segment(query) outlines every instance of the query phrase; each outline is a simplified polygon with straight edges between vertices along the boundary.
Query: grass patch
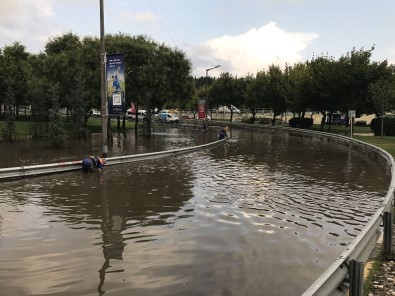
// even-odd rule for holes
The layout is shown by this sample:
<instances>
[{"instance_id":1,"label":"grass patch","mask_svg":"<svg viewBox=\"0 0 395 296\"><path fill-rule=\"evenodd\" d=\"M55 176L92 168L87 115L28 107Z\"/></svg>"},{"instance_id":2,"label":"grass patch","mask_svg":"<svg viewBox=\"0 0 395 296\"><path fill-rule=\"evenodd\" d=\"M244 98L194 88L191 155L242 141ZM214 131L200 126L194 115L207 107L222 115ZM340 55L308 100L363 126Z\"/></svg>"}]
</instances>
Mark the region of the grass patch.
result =
<instances>
[{"instance_id":1,"label":"grass patch","mask_svg":"<svg viewBox=\"0 0 395 296\"><path fill-rule=\"evenodd\" d=\"M382 275L383 269L383 262L387 260L394 260L395 257L394 254L387 256L385 254L383 249L382 248L374 258L374 261L372 261L372 264L365 279L364 278L363 287L363 295L366 296L370 295L370 293L372 293L374 289L374 283L379 277L381 273Z\"/></svg>"},{"instance_id":2,"label":"grass patch","mask_svg":"<svg viewBox=\"0 0 395 296\"><path fill-rule=\"evenodd\" d=\"M351 131L350 125L349 127L348 127L336 125L331 125L329 131L329 126L325 124L324 131L325 132L334 133L336 134L349 135ZM358 134L369 134L373 131L369 128L371 127L354 126L353 129L353 134L357 133ZM320 125L315 124L314 126L313 124L312 130L320 131Z\"/></svg>"},{"instance_id":3,"label":"grass patch","mask_svg":"<svg viewBox=\"0 0 395 296\"><path fill-rule=\"evenodd\" d=\"M382 138L378 136L354 136L354 138L360 141L368 143L378 147L381 148L389 153L394 157L395 157L395 137L393 136L387 136Z\"/></svg>"},{"instance_id":4,"label":"grass patch","mask_svg":"<svg viewBox=\"0 0 395 296\"><path fill-rule=\"evenodd\" d=\"M31 128L30 117L28 116L19 116L18 120L15 121L16 127L16 140L23 140L30 139L32 135L30 129ZM101 124L101 118L94 117L89 119L87 123L87 127L91 133L101 133L102 129ZM62 118L64 119L63 123L63 127L64 127L68 136L71 137L73 136L74 127L72 126L71 122L66 122L66 118ZM121 127L121 131L125 132L134 128L135 126L135 121L125 120L125 127L126 128L122 129L122 119L120 123ZM116 119L111 122L111 131L118 132L117 125L117 121ZM3 126L4 119L0 119L0 130ZM47 137L47 134L44 134L43 137Z\"/></svg>"},{"instance_id":5,"label":"grass patch","mask_svg":"<svg viewBox=\"0 0 395 296\"><path fill-rule=\"evenodd\" d=\"M30 122L28 121L16 121L16 127L17 139L25 139L30 137L31 136L30 129ZM1 128L3 126L1 122L0 124Z\"/></svg>"},{"instance_id":6,"label":"grass patch","mask_svg":"<svg viewBox=\"0 0 395 296\"><path fill-rule=\"evenodd\" d=\"M364 280L363 283L363 294L364 296L368 296L373 290L374 286L374 282L381 272L382 270L382 266L383 262L385 259L384 251L382 249L377 256L376 256L372 262L371 268L369 270L368 274Z\"/></svg>"}]
</instances>

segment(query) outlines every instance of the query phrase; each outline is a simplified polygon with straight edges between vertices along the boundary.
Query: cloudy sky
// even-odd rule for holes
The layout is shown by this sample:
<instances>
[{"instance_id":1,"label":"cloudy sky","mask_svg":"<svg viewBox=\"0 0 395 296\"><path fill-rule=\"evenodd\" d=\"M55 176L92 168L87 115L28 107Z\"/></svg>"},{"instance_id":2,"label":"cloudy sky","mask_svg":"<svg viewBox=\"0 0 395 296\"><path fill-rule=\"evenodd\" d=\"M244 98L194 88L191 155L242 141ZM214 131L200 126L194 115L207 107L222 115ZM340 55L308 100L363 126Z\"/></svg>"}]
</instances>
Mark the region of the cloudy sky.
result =
<instances>
[{"instance_id":1,"label":"cloudy sky","mask_svg":"<svg viewBox=\"0 0 395 296\"><path fill-rule=\"evenodd\" d=\"M395 1L391 0L205 0L104 0L105 16L105 32L115 34L119 32L132 35L147 35L157 42L161 42L184 51L193 64L193 76L205 76L205 69L221 64L220 68L210 71L210 76L217 76L222 72L229 72L234 75L243 76L249 73L254 74L272 64L282 65L309 60L314 56L325 54L338 58L355 48L369 49L375 45L373 60L381 61L386 59L395 64ZM0 0L0 48L17 41L25 45L28 52L37 53L44 50L45 43L52 37L71 32L80 36L100 36L99 0Z\"/></svg>"}]
</instances>

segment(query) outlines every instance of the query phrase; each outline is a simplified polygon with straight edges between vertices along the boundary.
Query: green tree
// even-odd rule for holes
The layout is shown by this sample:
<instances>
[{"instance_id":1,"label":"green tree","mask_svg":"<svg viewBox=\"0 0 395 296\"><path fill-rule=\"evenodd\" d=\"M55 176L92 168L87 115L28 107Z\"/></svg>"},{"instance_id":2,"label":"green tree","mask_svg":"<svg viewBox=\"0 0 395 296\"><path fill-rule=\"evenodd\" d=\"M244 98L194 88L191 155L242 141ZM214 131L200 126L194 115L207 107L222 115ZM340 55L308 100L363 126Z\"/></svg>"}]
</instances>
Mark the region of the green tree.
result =
<instances>
[{"instance_id":1,"label":"green tree","mask_svg":"<svg viewBox=\"0 0 395 296\"><path fill-rule=\"evenodd\" d=\"M268 84L266 90L266 96L269 105L273 111L272 125L274 125L276 120L276 116L280 115L286 111L287 107L288 82L284 75L279 66L271 65L268 70L267 73Z\"/></svg>"},{"instance_id":2,"label":"green tree","mask_svg":"<svg viewBox=\"0 0 395 296\"><path fill-rule=\"evenodd\" d=\"M91 100L90 93L87 89L86 85L86 81L82 75L83 74L78 74L75 80L74 86L71 91L71 105L72 107L71 112L71 116L74 129L75 136L80 139L81 138L86 138L88 135L88 129L86 128L86 124L90 115L91 110L93 105L93 101Z\"/></svg>"},{"instance_id":3,"label":"green tree","mask_svg":"<svg viewBox=\"0 0 395 296\"><path fill-rule=\"evenodd\" d=\"M31 99L31 105L30 128L30 132L33 138L38 138L44 136L48 129L47 123L48 113L48 104L44 93L43 88L38 85L32 89L30 93Z\"/></svg>"},{"instance_id":4,"label":"green tree","mask_svg":"<svg viewBox=\"0 0 395 296\"><path fill-rule=\"evenodd\" d=\"M5 116L5 120L1 131L3 140L10 142L12 142L16 140L16 126L14 113L14 109L16 98L15 100L15 95L11 87L9 86L6 93L4 102L5 108L4 112Z\"/></svg>"},{"instance_id":5,"label":"green tree","mask_svg":"<svg viewBox=\"0 0 395 296\"><path fill-rule=\"evenodd\" d=\"M259 71L256 75L255 79L254 79L248 84L247 89L248 98L247 103L248 105L256 110L259 109L270 109L271 107L267 95L268 90L269 86L269 80L266 71Z\"/></svg>"},{"instance_id":6,"label":"green tree","mask_svg":"<svg viewBox=\"0 0 395 296\"><path fill-rule=\"evenodd\" d=\"M258 78L258 73L256 78L251 74L249 74L246 78L246 89L244 97L245 104L252 114L251 123L255 123L255 118L258 111L258 110L262 108L262 100L259 94L263 92L259 89L259 84L260 80Z\"/></svg>"},{"instance_id":7,"label":"green tree","mask_svg":"<svg viewBox=\"0 0 395 296\"><path fill-rule=\"evenodd\" d=\"M222 105L226 106L230 109L231 113L230 118L231 123L233 119L233 108L230 106L234 104L240 105L239 104L244 101L244 92L242 88L238 83L236 78L235 78L228 72L224 73L221 73L220 77L214 81L208 92L209 97L208 99L210 108L213 106L217 106Z\"/></svg>"},{"instance_id":8,"label":"green tree","mask_svg":"<svg viewBox=\"0 0 395 296\"><path fill-rule=\"evenodd\" d=\"M49 143L52 148L63 148L66 144L66 133L63 127L63 122L62 124L61 118L59 100L59 84L54 84L56 85L51 86L49 95L51 103L51 108L49 111Z\"/></svg>"},{"instance_id":9,"label":"green tree","mask_svg":"<svg viewBox=\"0 0 395 296\"><path fill-rule=\"evenodd\" d=\"M339 110L347 114L347 111L351 109L357 111L357 115L358 117L361 113L370 114L374 111L368 99L368 89L369 85L383 78L389 78L392 74L387 61L379 62L372 62L371 59L374 48L373 46L371 49L367 50L362 49L358 50L354 49L341 57L338 62L340 66L337 71L336 76L338 80L338 86L340 102Z\"/></svg>"},{"instance_id":10,"label":"green tree","mask_svg":"<svg viewBox=\"0 0 395 296\"><path fill-rule=\"evenodd\" d=\"M101 109L100 76L100 39L91 37L86 37L82 40L82 44L79 57L80 59L80 75L84 78L85 82L86 88L89 92L90 97L88 101L91 101L93 105L92 107L96 109Z\"/></svg>"},{"instance_id":11,"label":"green tree","mask_svg":"<svg viewBox=\"0 0 395 296\"><path fill-rule=\"evenodd\" d=\"M5 81L7 85L6 88L11 87L15 96L15 102L16 116L18 116L20 106L25 106L29 105L28 98L28 83L30 70L28 61L29 55L26 51L24 46L17 42L16 42L11 45L4 47L3 54L3 75L5 75Z\"/></svg>"},{"instance_id":12,"label":"green tree","mask_svg":"<svg viewBox=\"0 0 395 296\"><path fill-rule=\"evenodd\" d=\"M288 80L289 84L288 107L291 112L299 118L303 118L306 112L312 105L312 99L310 95L309 95L311 87L310 82L311 73L309 67L304 63L297 63L292 66L287 66Z\"/></svg>"},{"instance_id":13,"label":"green tree","mask_svg":"<svg viewBox=\"0 0 395 296\"><path fill-rule=\"evenodd\" d=\"M321 130L323 130L326 121L327 111L330 110L338 110L338 106L335 105L332 99L333 98L332 91L335 86L329 79L329 77L333 77L334 73L334 62L333 58L326 56L322 56L318 57L314 57L311 61L307 61L307 65L310 71L310 77L308 82L309 88L310 93L308 94L310 98L311 105L311 109L318 111L323 115L321 123Z\"/></svg>"},{"instance_id":14,"label":"green tree","mask_svg":"<svg viewBox=\"0 0 395 296\"><path fill-rule=\"evenodd\" d=\"M5 73L4 69L5 69L4 65L5 61L4 60L3 52L0 48L0 116L2 112L2 105L4 102L4 98L6 90L6 85L5 81L6 77L5 78Z\"/></svg>"},{"instance_id":15,"label":"green tree","mask_svg":"<svg viewBox=\"0 0 395 296\"><path fill-rule=\"evenodd\" d=\"M183 52L155 42L144 36L137 36L133 37L123 34L106 36L107 51L115 53L123 53L125 61L125 75L126 103L128 106L132 102L139 108L144 107L148 112L147 116L150 120L153 109L160 109L165 106L172 107L178 107L191 100L193 96L193 80L190 74L191 70L191 64ZM146 131L144 134L150 135L151 131L151 122L149 119L145 127Z\"/></svg>"},{"instance_id":16,"label":"green tree","mask_svg":"<svg viewBox=\"0 0 395 296\"><path fill-rule=\"evenodd\" d=\"M58 93L59 97L59 104L60 108L67 108L67 121L69 118L69 111L71 108L71 90L77 75L83 71L81 60L81 49L82 45L79 37L71 33L68 33L61 36L57 36L49 40L45 46L45 52L47 56L45 68L45 76L50 85L59 84L59 89Z\"/></svg>"},{"instance_id":17,"label":"green tree","mask_svg":"<svg viewBox=\"0 0 395 296\"><path fill-rule=\"evenodd\" d=\"M369 98L373 105L376 111L376 115L380 115L382 120L381 121L381 138L384 134L384 118L385 112L389 110L394 107L395 99L395 85L394 80L382 79L378 81L369 85L368 91L369 93Z\"/></svg>"},{"instance_id":18,"label":"green tree","mask_svg":"<svg viewBox=\"0 0 395 296\"><path fill-rule=\"evenodd\" d=\"M48 98L49 97L45 95L46 91L45 90L50 88L50 83L46 77L46 62L47 56L44 52L37 55L30 55L29 62L31 66L31 69L34 69L31 74L30 79L28 82L28 100L31 105L30 130L33 137L36 138L44 136L48 131L48 122L49 120L48 111L50 107L50 102Z\"/></svg>"}]
</instances>

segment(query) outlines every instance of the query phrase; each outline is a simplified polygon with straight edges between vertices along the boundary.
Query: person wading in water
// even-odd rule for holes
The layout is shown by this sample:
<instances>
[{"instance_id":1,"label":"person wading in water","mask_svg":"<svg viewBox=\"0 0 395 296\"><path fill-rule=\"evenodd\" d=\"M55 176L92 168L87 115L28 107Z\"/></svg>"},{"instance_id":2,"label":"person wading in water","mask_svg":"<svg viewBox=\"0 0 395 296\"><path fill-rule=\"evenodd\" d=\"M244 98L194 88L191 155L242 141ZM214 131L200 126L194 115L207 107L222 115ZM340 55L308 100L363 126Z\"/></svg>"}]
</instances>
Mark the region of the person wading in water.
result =
<instances>
[{"instance_id":1,"label":"person wading in water","mask_svg":"<svg viewBox=\"0 0 395 296\"><path fill-rule=\"evenodd\" d=\"M106 160L97 156L86 155L82 160L82 170L85 172L101 172L104 168L105 163L106 165Z\"/></svg>"}]
</instances>

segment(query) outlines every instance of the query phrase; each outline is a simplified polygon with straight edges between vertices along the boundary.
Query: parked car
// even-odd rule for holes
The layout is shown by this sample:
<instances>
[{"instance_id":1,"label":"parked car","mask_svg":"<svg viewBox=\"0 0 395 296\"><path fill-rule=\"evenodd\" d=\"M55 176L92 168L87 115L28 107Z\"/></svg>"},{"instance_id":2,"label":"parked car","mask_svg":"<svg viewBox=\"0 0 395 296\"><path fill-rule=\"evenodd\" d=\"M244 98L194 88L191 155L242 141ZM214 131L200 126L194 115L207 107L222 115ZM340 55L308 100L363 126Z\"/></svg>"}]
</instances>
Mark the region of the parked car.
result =
<instances>
[{"instance_id":1,"label":"parked car","mask_svg":"<svg viewBox=\"0 0 395 296\"><path fill-rule=\"evenodd\" d=\"M147 118L147 111L145 110L138 110L137 114L138 116L138 120L146 120ZM136 117L136 113L132 113L131 110L131 108L130 108L127 110L126 117L128 119L134 120Z\"/></svg>"},{"instance_id":2,"label":"parked car","mask_svg":"<svg viewBox=\"0 0 395 296\"><path fill-rule=\"evenodd\" d=\"M237 113L239 114L242 112L239 109L232 105L231 104L231 108L230 110L227 106L219 106L218 110L220 114L221 113L231 113L231 109L232 109L233 113Z\"/></svg>"},{"instance_id":3,"label":"parked car","mask_svg":"<svg viewBox=\"0 0 395 296\"><path fill-rule=\"evenodd\" d=\"M91 113L92 117L100 117L101 116L101 112L99 110L93 109L92 108Z\"/></svg>"},{"instance_id":4,"label":"parked car","mask_svg":"<svg viewBox=\"0 0 395 296\"><path fill-rule=\"evenodd\" d=\"M158 120L159 122L168 123L179 123L179 118L175 114L169 113L159 113L158 116Z\"/></svg>"}]
</instances>

